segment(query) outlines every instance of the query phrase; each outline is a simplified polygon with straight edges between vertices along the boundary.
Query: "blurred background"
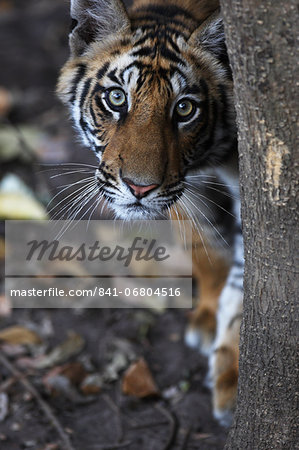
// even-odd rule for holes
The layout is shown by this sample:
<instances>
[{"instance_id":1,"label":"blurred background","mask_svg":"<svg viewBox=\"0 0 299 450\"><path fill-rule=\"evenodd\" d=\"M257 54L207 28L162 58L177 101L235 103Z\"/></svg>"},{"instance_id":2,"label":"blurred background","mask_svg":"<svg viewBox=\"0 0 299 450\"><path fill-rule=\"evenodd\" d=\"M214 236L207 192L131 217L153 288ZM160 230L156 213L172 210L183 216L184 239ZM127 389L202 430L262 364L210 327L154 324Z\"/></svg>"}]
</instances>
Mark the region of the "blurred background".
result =
<instances>
[{"instance_id":1,"label":"blurred background","mask_svg":"<svg viewBox=\"0 0 299 450\"><path fill-rule=\"evenodd\" d=\"M46 218L46 208L51 198L58 195L48 208L49 215L53 217L56 204L62 200L58 193L62 185L71 184L65 192L65 197L71 193L73 184L80 176L80 166L72 173L73 164L96 164L92 154L78 144L69 121L67 112L57 99L55 93L55 86L59 70L68 57L67 38L69 24L68 5L67 1L47 0L1 0L0 5L1 22L0 39L1 57L0 88L0 114L1 118L0 141L0 159L1 165L0 178L0 219Z\"/></svg>"},{"instance_id":2,"label":"blurred background","mask_svg":"<svg viewBox=\"0 0 299 450\"><path fill-rule=\"evenodd\" d=\"M130 450L157 449L222 449L227 433L212 418L210 393L204 382L207 370L207 362L198 352L184 347L183 336L188 317L186 311L157 309L139 310L37 310L21 309L12 311L9 301L4 294L4 284L2 276L0 303L0 448L7 450L28 448L50 450L69 448L79 449L126 448ZM55 96L55 86L59 71L68 56L69 3L65 0L0 0L0 224L0 259L2 275L4 271L4 219L44 219L48 217L62 218L63 200L76 189L75 183L87 174L82 168L96 163L92 153L78 143L66 110ZM50 410L56 421L48 415Z\"/></svg>"}]
</instances>

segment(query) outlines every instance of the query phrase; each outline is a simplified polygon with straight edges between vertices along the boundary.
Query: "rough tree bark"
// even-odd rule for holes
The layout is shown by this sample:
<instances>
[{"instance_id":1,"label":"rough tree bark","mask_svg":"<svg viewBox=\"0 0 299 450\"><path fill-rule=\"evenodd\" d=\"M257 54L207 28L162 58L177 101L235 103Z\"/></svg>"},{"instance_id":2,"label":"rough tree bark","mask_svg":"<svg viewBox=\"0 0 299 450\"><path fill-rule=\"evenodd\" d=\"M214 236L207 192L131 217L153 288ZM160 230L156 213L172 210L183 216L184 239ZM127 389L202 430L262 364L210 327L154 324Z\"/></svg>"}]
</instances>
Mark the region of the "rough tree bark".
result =
<instances>
[{"instance_id":1,"label":"rough tree bark","mask_svg":"<svg viewBox=\"0 0 299 450\"><path fill-rule=\"evenodd\" d=\"M296 295L296 245L298 234L296 215L296 192L298 176L296 172L296 104L298 100L295 89L296 69L296 32L298 21L296 0L221 0L228 47L235 83L235 92L239 133L240 175L245 252L245 284L244 315L241 336L239 395L235 418L227 443L226 449L268 449L296 449L298 444L296 437L296 358L295 339L296 313L295 309Z\"/></svg>"}]
</instances>

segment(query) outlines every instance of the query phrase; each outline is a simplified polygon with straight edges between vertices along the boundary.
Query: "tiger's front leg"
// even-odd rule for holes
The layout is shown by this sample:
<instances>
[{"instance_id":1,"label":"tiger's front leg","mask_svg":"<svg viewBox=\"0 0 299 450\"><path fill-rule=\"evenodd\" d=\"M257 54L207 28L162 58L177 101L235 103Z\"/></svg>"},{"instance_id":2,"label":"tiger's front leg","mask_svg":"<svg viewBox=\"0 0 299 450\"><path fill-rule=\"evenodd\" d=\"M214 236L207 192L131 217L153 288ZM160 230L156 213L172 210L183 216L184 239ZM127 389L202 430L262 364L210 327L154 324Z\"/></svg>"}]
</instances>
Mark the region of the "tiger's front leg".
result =
<instances>
[{"instance_id":1,"label":"tiger's front leg","mask_svg":"<svg viewBox=\"0 0 299 450\"><path fill-rule=\"evenodd\" d=\"M185 341L188 346L199 349L204 356L209 356L211 352L216 333L217 321L218 300L228 275L230 264L230 260L229 255L222 254L213 249L197 234L193 233L192 253L193 269L193 277L196 283L197 289L196 303L195 308L190 314L190 322L185 334Z\"/></svg>"},{"instance_id":2,"label":"tiger's front leg","mask_svg":"<svg viewBox=\"0 0 299 450\"><path fill-rule=\"evenodd\" d=\"M185 337L185 341L188 346L198 349L201 353L209 358L209 372L207 378L207 383L212 390L213 408L214 415L221 424L228 426L231 421L236 399L238 376L239 342L239 333L242 309L242 300L243 294L242 290L243 258L242 235L236 235L234 244L231 249L224 250L220 248L212 248L197 231L193 229L192 236L192 243L188 242L188 247L192 248L193 276L197 286L197 291L195 308L190 314L190 318ZM170 216L174 220L185 220L184 214L178 217L177 213Z\"/></svg>"},{"instance_id":3,"label":"tiger's front leg","mask_svg":"<svg viewBox=\"0 0 299 450\"><path fill-rule=\"evenodd\" d=\"M212 351L209 358L209 380L213 395L213 409L215 418L224 426L228 426L231 424L233 411L235 407L237 392L239 360L239 337L243 306L243 272L244 268L243 251L243 240L240 229L236 232L234 246L234 259L227 280L219 298L219 302L217 314L217 328L215 340Z\"/></svg>"},{"instance_id":4,"label":"tiger's front leg","mask_svg":"<svg viewBox=\"0 0 299 450\"><path fill-rule=\"evenodd\" d=\"M242 316L243 294L243 242L238 211L238 204L235 204L236 218L230 231L235 235L231 243L231 247L226 249L209 245L209 241L193 229L192 234L192 242L188 243L190 249L192 246L193 276L197 284L197 299L195 308L190 314L190 321L185 334L185 341L187 345L198 349L201 353L209 358L209 372L207 378L207 383L212 391L214 417L224 426L230 426L236 401L238 378L239 340L240 323ZM173 213L171 218L183 220L184 216L176 217Z\"/></svg>"},{"instance_id":5,"label":"tiger's front leg","mask_svg":"<svg viewBox=\"0 0 299 450\"><path fill-rule=\"evenodd\" d=\"M243 298L242 283L243 268L242 255L239 255L242 260L237 260L237 253L241 253L242 237L238 236L236 240L239 247L234 253L234 259L229 270L230 263L229 256L217 251L199 243L193 243L193 272L198 284L199 301L195 309L191 314L190 323L186 331L185 338L187 345L197 348L209 358L209 372L207 378L207 383L212 391L214 417L224 426L230 426L236 401L238 378L239 344L239 333L242 314L242 302Z\"/></svg>"}]
</instances>

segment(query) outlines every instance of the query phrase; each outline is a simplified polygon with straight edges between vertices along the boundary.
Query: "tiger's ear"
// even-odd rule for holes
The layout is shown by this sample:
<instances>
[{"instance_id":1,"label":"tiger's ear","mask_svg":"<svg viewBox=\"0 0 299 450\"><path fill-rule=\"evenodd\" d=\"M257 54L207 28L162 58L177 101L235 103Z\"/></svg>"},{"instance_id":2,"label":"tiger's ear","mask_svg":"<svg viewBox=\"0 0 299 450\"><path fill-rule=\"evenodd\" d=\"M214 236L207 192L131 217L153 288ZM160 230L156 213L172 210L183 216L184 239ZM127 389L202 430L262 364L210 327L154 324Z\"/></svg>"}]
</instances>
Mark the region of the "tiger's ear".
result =
<instances>
[{"instance_id":1,"label":"tiger's ear","mask_svg":"<svg viewBox=\"0 0 299 450\"><path fill-rule=\"evenodd\" d=\"M188 43L192 46L198 48L202 48L207 51L211 53L219 59L222 59L225 54L226 56L226 49L223 22L219 12L219 10L217 10L194 31L190 37Z\"/></svg>"},{"instance_id":2,"label":"tiger's ear","mask_svg":"<svg viewBox=\"0 0 299 450\"><path fill-rule=\"evenodd\" d=\"M130 22L123 4L120 0L71 0L71 10L72 28L69 36L69 40L71 55L75 57L81 55L85 50L89 44L97 40L102 40L115 33L119 33L130 28Z\"/></svg>"}]
</instances>

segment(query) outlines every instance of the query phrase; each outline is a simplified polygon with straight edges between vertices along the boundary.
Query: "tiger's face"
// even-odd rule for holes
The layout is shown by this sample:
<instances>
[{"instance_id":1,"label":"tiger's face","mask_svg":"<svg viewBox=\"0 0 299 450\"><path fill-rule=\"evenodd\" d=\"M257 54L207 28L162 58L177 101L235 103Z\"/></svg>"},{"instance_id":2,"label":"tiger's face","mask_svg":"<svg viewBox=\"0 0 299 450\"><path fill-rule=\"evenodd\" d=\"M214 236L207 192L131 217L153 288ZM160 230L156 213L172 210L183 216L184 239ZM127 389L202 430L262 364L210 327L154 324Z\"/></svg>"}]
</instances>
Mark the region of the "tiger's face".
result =
<instances>
[{"instance_id":1,"label":"tiger's face","mask_svg":"<svg viewBox=\"0 0 299 450\"><path fill-rule=\"evenodd\" d=\"M86 145L94 151L100 163L95 175L99 188L118 218L148 219L162 216L184 194L186 177L214 163L219 163L228 156L235 140L235 127L231 79L226 66L219 55L223 50L223 32L220 19L216 18L210 27L216 47L211 51L207 45L200 45L200 40L162 25L153 30L138 20L130 21L130 28L111 36L89 43L81 54L73 55L62 71L58 87L59 96L69 105L75 123ZM208 32L204 29L204 40L208 40Z\"/></svg>"}]
</instances>

